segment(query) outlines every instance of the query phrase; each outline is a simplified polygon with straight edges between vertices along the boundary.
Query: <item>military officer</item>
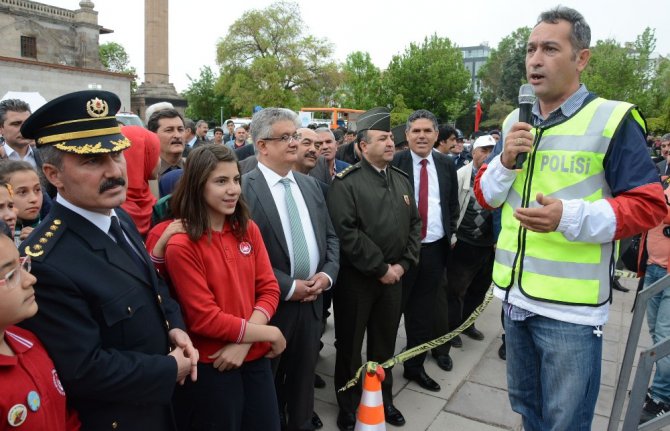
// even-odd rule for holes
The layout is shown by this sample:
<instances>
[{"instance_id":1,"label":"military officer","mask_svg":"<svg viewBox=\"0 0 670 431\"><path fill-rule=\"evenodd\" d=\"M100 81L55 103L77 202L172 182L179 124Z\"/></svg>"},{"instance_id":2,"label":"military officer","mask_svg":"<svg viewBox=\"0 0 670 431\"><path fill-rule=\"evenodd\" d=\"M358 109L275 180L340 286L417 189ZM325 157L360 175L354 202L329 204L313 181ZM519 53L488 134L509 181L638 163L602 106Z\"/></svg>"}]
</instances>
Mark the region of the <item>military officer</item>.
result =
<instances>
[{"instance_id":1,"label":"military officer","mask_svg":"<svg viewBox=\"0 0 670 431\"><path fill-rule=\"evenodd\" d=\"M171 400L177 382L182 382L188 376L195 380L198 355L183 328L179 307L170 297L165 284L157 277L140 237L129 216L119 208L126 196L127 176L123 151L131 144L121 133L114 116L120 106L118 96L104 91L83 91L64 95L46 104L25 121L21 129L22 135L35 140L42 153L44 175L59 191L49 214L20 247L22 254L31 256L33 273L38 279L35 289L39 310L36 316L24 322L24 326L34 332L44 344L55 364L71 405L79 412L83 430L119 429L124 430L174 430Z\"/></svg>"},{"instance_id":2,"label":"military officer","mask_svg":"<svg viewBox=\"0 0 670 431\"><path fill-rule=\"evenodd\" d=\"M394 155L394 145L390 125L390 112L385 108L374 108L361 115L358 120L358 141L363 157L361 161L336 175L329 192L328 205L333 224L340 241L340 268L338 286L334 293L335 332L337 352L336 356L335 385L337 389L346 384L361 364L361 349L366 329L368 340L368 360L382 362L393 355L401 311L402 275L419 261L421 222L414 199L414 192L407 176L404 172L390 165ZM340 429L353 429L355 422L354 414L360 398L360 387L336 393L340 409L337 422ZM405 418L392 404L392 379L389 371L382 386L386 422L399 426L405 424Z\"/></svg>"}]
</instances>

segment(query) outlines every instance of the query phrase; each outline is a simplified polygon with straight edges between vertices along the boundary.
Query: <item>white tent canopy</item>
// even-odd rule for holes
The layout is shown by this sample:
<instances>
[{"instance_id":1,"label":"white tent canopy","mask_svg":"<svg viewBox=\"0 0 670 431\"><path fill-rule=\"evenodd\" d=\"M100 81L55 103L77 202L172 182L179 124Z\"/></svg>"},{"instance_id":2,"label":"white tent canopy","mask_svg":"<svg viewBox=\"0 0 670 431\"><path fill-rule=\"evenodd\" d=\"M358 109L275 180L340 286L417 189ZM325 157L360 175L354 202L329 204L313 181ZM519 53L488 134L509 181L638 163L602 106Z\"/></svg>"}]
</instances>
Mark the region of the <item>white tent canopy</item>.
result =
<instances>
[{"instance_id":1,"label":"white tent canopy","mask_svg":"<svg viewBox=\"0 0 670 431\"><path fill-rule=\"evenodd\" d=\"M38 92L24 92L8 91L0 100L3 101L7 99L19 99L24 101L28 103L30 107L31 112L34 112L38 109L43 105L47 103L47 100Z\"/></svg>"}]
</instances>

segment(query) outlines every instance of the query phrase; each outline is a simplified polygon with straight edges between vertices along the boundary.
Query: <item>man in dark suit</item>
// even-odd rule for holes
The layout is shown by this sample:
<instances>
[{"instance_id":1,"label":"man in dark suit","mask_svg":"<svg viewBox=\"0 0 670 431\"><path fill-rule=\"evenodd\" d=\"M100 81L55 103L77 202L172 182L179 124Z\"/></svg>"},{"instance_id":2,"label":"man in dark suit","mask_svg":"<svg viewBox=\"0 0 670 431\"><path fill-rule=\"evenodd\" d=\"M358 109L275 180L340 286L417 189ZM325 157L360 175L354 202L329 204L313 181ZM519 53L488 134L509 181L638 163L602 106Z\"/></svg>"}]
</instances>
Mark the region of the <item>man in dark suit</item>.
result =
<instances>
[{"instance_id":1,"label":"man in dark suit","mask_svg":"<svg viewBox=\"0 0 670 431\"><path fill-rule=\"evenodd\" d=\"M260 229L281 291L281 301L271 324L279 326L287 341L286 350L274 365L280 413L286 412L288 430L313 430L314 376L321 332L322 292L330 288L335 281L339 267L339 242L334 232L321 189L314 178L290 170L295 162L299 137L296 132L300 124L296 113L284 108L266 108L254 114L252 134L259 166L242 177L242 189L253 219Z\"/></svg>"},{"instance_id":2,"label":"man in dark suit","mask_svg":"<svg viewBox=\"0 0 670 431\"><path fill-rule=\"evenodd\" d=\"M433 147L438 137L438 126L436 117L428 110L417 110L411 114L407 122L406 133L409 149L395 154L393 165L405 172L411 180L420 216L422 220L421 249L418 267L411 268L403 278L403 308L408 349L433 339L433 311L439 285L444 273L451 235L455 232L459 211L456 170L453 162L437 151L433 151ZM417 383L423 388L433 391L440 391L440 385L427 375L423 366L425 353L404 362L404 377Z\"/></svg>"},{"instance_id":3,"label":"man in dark suit","mask_svg":"<svg viewBox=\"0 0 670 431\"><path fill-rule=\"evenodd\" d=\"M46 347L55 364L71 405L79 412L83 430L118 429L143 431L175 429L171 400L177 382L182 382L189 375L195 380L198 355L183 327L178 305L170 297L166 286L157 276L130 217L118 207L125 200L127 177L123 152L131 144L121 133L113 114L120 108L120 101L114 94L102 91L83 91L65 95L46 104L26 120L21 130L25 137L35 139L42 152L44 176L58 189L57 200L48 216L20 247L22 253L31 257L33 273L38 279L35 289L39 310L35 317L26 321L24 326L36 334Z\"/></svg>"}]
</instances>

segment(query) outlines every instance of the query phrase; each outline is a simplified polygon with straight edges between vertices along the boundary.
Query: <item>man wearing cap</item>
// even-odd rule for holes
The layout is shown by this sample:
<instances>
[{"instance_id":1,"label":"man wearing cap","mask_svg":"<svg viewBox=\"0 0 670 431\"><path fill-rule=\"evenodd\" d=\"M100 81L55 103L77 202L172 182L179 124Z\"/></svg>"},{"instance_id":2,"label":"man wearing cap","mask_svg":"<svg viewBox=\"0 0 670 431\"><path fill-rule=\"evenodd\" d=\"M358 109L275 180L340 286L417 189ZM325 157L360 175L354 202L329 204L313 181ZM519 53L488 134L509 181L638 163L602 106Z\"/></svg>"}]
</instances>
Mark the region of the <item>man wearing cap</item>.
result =
<instances>
[{"instance_id":1,"label":"man wearing cap","mask_svg":"<svg viewBox=\"0 0 670 431\"><path fill-rule=\"evenodd\" d=\"M337 349L334 380L336 389L343 387L361 365L361 353L363 338L367 331L367 356L370 361L381 362L393 356L401 312L402 276L418 263L420 246L421 224L410 181L405 173L391 165L394 153L389 110L385 108L374 108L362 114L357 121L358 131L357 137L363 157L360 162L337 174L329 190L328 206L335 230L340 240L340 269L338 286L334 293L335 331ZM337 392L339 411L337 422L340 429L353 430L355 423L355 414L361 395L360 385L343 392ZM386 422L399 426L405 423L404 417L394 406L392 400L392 375L387 371L382 389Z\"/></svg>"},{"instance_id":2,"label":"man wearing cap","mask_svg":"<svg viewBox=\"0 0 670 431\"><path fill-rule=\"evenodd\" d=\"M496 143L492 136L487 135L478 137L472 147L473 162L459 169L457 173L458 202L460 209L456 230L451 239L453 248L448 260L447 269L447 285L442 284L438 292L437 309L443 311L435 316L437 334L444 334L459 327L481 303L491 283L491 276L493 265L495 239L493 233L493 220L492 211L483 207L477 202L473 192L475 178L478 170L492 151ZM453 365L449 355L451 343L447 343L432 350L439 366L448 371ZM463 333L474 340L481 340L485 337L472 323ZM444 313L445 308L448 312Z\"/></svg>"},{"instance_id":3,"label":"man wearing cap","mask_svg":"<svg viewBox=\"0 0 670 431\"><path fill-rule=\"evenodd\" d=\"M434 338L434 312L438 286L442 280L450 247L450 238L455 232L459 212L456 173L454 165L449 158L432 149L438 137L438 126L436 117L429 111L421 109L414 112L410 115L405 126L405 134L410 149L395 154L392 164L407 174L413 187L413 193L422 222L420 258L417 266L409 270L403 278L403 309L408 350ZM415 382L425 389L432 391L440 391L440 385L427 374L424 368L425 353L404 362L404 377Z\"/></svg>"},{"instance_id":4,"label":"man wearing cap","mask_svg":"<svg viewBox=\"0 0 670 431\"><path fill-rule=\"evenodd\" d=\"M32 259L33 273L38 279L35 289L39 310L35 317L26 321L24 326L36 334L46 347L56 366L69 402L79 413L83 430L117 429L145 431L150 429L175 430L171 401L176 384L189 376L195 380L198 355L186 333L178 306L170 297L166 285L157 275L140 237L129 216L119 207L126 198L127 178L123 151L131 144L121 133L114 116L120 106L118 96L104 91L83 91L65 95L47 103L26 120L20 132L27 138L35 139L43 157L43 170L46 177L58 190L57 199L47 217L20 246L20 251Z\"/></svg>"},{"instance_id":5,"label":"man wearing cap","mask_svg":"<svg viewBox=\"0 0 670 431\"><path fill-rule=\"evenodd\" d=\"M394 141L395 151L397 153L405 150L408 148L408 144L406 136L406 126L404 123L393 128L392 131Z\"/></svg>"}]
</instances>

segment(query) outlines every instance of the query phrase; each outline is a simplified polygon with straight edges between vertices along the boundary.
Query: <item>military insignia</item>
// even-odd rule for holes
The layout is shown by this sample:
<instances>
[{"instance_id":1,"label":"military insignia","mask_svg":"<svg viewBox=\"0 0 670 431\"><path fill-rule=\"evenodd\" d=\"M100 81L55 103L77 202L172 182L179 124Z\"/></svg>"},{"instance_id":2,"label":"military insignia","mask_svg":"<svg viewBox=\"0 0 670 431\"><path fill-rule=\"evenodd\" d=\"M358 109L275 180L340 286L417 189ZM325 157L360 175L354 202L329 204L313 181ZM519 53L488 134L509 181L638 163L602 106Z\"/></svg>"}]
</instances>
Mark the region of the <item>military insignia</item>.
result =
<instances>
[{"instance_id":1,"label":"military insignia","mask_svg":"<svg viewBox=\"0 0 670 431\"><path fill-rule=\"evenodd\" d=\"M27 409L25 405L21 404L16 404L9 409L8 413L7 418L9 425L13 427L17 427L23 424L27 417Z\"/></svg>"},{"instance_id":2,"label":"military insignia","mask_svg":"<svg viewBox=\"0 0 670 431\"><path fill-rule=\"evenodd\" d=\"M239 244L239 249L242 254L246 256L250 254L252 250L252 247L250 243L245 241Z\"/></svg>"},{"instance_id":3,"label":"military insignia","mask_svg":"<svg viewBox=\"0 0 670 431\"><path fill-rule=\"evenodd\" d=\"M403 195L404 200L407 206L408 205L409 207L410 203L410 199L408 195Z\"/></svg>"},{"instance_id":4,"label":"military insignia","mask_svg":"<svg viewBox=\"0 0 670 431\"><path fill-rule=\"evenodd\" d=\"M97 97L88 101L86 105L87 113L92 117L96 118L105 117L108 115L109 109L107 102Z\"/></svg>"},{"instance_id":5,"label":"military insignia","mask_svg":"<svg viewBox=\"0 0 670 431\"><path fill-rule=\"evenodd\" d=\"M359 165L357 164L353 165L351 165L346 168L342 171L336 174L335 177L340 178L340 179L344 177L348 174L354 170L359 168Z\"/></svg>"},{"instance_id":6,"label":"military insignia","mask_svg":"<svg viewBox=\"0 0 670 431\"><path fill-rule=\"evenodd\" d=\"M25 250L25 254L31 257L37 257L41 256L44 252L43 250L37 251L32 251L30 246L26 246L24 252Z\"/></svg>"}]
</instances>

